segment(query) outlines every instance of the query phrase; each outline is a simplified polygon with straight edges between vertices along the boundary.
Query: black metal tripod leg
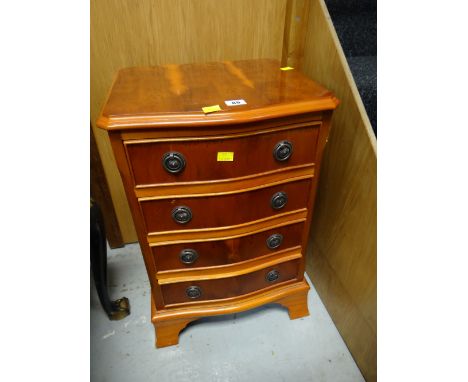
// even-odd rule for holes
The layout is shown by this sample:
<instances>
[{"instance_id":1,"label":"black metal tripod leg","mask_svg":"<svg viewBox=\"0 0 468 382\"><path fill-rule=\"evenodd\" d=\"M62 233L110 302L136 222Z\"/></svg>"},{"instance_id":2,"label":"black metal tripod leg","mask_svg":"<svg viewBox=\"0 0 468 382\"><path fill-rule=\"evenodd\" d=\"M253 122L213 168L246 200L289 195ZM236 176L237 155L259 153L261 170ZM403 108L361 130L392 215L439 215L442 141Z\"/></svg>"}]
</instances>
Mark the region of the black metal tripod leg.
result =
<instances>
[{"instance_id":1,"label":"black metal tripod leg","mask_svg":"<svg viewBox=\"0 0 468 382\"><path fill-rule=\"evenodd\" d=\"M105 230L101 211L98 205L93 201L91 201L91 209L90 213L91 221L90 249L91 255L91 266L97 292L102 306L110 320L118 320L122 319L130 314L130 308L129 301L126 297L113 301L110 300L107 287L107 252Z\"/></svg>"}]
</instances>

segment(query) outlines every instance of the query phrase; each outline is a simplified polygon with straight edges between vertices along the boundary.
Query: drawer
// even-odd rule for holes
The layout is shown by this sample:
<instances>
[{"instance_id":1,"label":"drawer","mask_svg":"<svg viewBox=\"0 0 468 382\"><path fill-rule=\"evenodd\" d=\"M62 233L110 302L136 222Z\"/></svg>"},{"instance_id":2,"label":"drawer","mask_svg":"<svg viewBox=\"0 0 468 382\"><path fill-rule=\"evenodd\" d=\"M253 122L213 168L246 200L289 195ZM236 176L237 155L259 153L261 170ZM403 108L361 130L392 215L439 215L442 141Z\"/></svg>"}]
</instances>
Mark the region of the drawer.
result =
<instances>
[{"instance_id":1,"label":"drawer","mask_svg":"<svg viewBox=\"0 0 468 382\"><path fill-rule=\"evenodd\" d=\"M270 287L280 283L297 279L301 259L289 261L270 267L235 277L224 278L208 280L200 280L193 282L184 282L160 285L165 305L223 299L239 296L252 292Z\"/></svg>"},{"instance_id":2,"label":"drawer","mask_svg":"<svg viewBox=\"0 0 468 382\"><path fill-rule=\"evenodd\" d=\"M199 229L217 227L232 226L288 212L306 208L309 195L311 180L306 179L245 192L223 195L148 200L140 201L142 211L148 232Z\"/></svg>"},{"instance_id":3,"label":"drawer","mask_svg":"<svg viewBox=\"0 0 468 382\"><path fill-rule=\"evenodd\" d=\"M153 255L155 259L157 271L161 271L216 266L236 263L252 259L258 257L274 253L281 250L301 245L304 223L296 223L290 225L268 230L254 234L232 239L190 243L175 244L152 247Z\"/></svg>"},{"instance_id":4,"label":"drawer","mask_svg":"<svg viewBox=\"0 0 468 382\"><path fill-rule=\"evenodd\" d=\"M283 169L287 167L314 163L318 134L319 123L305 127L266 132L252 132L241 135L209 137L184 138L177 140L161 140L125 141L128 158L136 186L168 183L223 180ZM233 153L232 161L221 160L218 156L219 152L228 153Z\"/></svg>"}]
</instances>

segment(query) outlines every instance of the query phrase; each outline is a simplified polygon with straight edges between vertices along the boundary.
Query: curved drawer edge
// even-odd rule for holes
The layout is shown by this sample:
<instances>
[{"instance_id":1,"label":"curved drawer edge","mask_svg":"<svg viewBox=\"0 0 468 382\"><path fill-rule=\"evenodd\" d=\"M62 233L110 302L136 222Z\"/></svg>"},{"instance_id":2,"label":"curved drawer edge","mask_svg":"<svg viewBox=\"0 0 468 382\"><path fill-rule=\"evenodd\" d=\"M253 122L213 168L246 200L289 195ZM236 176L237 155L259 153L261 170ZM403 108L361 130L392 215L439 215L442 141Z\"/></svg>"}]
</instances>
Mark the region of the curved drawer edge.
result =
<instances>
[{"instance_id":1,"label":"curved drawer edge","mask_svg":"<svg viewBox=\"0 0 468 382\"><path fill-rule=\"evenodd\" d=\"M302 258L301 249L300 245L295 247L286 249L275 253L245 261L233 264L218 266L171 271L157 272L156 277L159 284L162 285L181 282L218 279L223 278L233 277L249 273L276 265L288 261Z\"/></svg>"},{"instance_id":2,"label":"curved drawer edge","mask_svg":"<svg viewBox=\"0 0 468 382\"><path fill-rule=\"evenodd\" d=\"M278 300L286 298L293 295L307 293L310 287L304 277L301 281L289 282L277 286L267 290L258 291L245 295L229 299L215 301L205 305L176 307L168 309L156 310L153 295L151 299L151 311L152 321L154 324L177 319L187 319L191 318L195 319L199 317L235 313L255 308L262 305L270 303L279 302Z\"/></svg>"},{"instance_id":3,"label":"curved drawer edge","mask_svg":"<svg viewBox=\"0 0 468 382\"><path fill-rule=\"evenodd\" d=\"M146 188L135 188L135 193L139 202L161 199L169 199L182 196L189 197L217 195L246 192L257 189L263 188L280 184L314 177L315 173L315 163L306 164L268 172L255 174L243 177L226 179L219 181L189 182L173 183L161 184Z\"/></svg>"},{"instance_id":4,"label":"curved drawer edge","mask_svg":"<svg viewBox=\"0 0 468 382\"><path fill-rule=\"evenodd\" d=\"M154 246L181 243L189 241L193 242L215 240L221 240L238 237L289 224L301 222L305 221L307 217L307 208L302 209L267 217L262 219L241 224L234 226L184 230L156 232L148 233L147 240L150 246Z\"/></svg>"}]
</instances>

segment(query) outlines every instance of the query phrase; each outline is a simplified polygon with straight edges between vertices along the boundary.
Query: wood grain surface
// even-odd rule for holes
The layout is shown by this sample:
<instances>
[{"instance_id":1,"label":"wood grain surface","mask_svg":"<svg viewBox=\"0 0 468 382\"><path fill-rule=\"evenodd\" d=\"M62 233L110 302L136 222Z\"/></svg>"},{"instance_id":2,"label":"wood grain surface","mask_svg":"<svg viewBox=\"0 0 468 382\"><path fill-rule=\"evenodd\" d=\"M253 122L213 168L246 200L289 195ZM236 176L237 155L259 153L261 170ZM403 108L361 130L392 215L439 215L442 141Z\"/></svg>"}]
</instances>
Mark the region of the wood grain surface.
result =
<instances>
[{"instance_id":1,"label":"wood grain surface","mask_svg":"<svg viewBox=\"0 0 468 382\"><path fill-rule=\"evenodd\" d=\"M227 227L221 227L202 229L169 231L165 232L158 232L150 233L147 238L149 245L155 247L165 245L192 242L200 242L210 240L225 240L240 237L249 234L254 234L269 228L277 228L288 224L305 222L309 211L305 208L303 209L279 214L243 224Z\"/></svg>"},{"instance_id":2,"label":"wood grain surface","mask_svg":"<svg viewBox=\"0 0 468 382\"><path fill-rule=\"evenodd\" d=\"M285 16L285 23L283 40L282 61L282 66L289 66L294 68L297 70L302 70L304 54L306 31L309 23L310 7L310 0L287 0L287 4Z\"/></svg>"},{"instance_id":3,"label":"wood grain surface","mask_svg":"<svg viewBox=\"0 0 468 382\"><path fill-rule=\"evenodd\" d=\"M329 143L325 153L312 234L312 251L307 269L333 319L368 382L376 379L376 262L375 215L376 141L350 72L322 0L303 1L299 0L277 1L264 0L252 1L245 0L220 2L203 0L195 2L175 1L101 1L91 0L91 118L94 125L116 70L129 66L234 60L260 57L280 59L285 56L283 64L300 67L307 75L335 92L342 102L335 115ZM136 235L122 185L105 132L97 128L96 136L100 154L104 165L114 205L125 242L136 241ZM262 301L255 299L228 306L233 311L239 311L277 298L270 296ZM181 310L180 317L190 317L182 326L196 317L205 316L217 310L212 306L198 312ZM165 311L160 311L153 319L163 322ZM305 21L305 27L293 23L298 17ZM285 12L290 2L289 22ZM226 33L234 29L241 34ZM303 50L301 54L301 41L305 41ZM227 312L223 302L220 310ZM286 43L283 34L289 36ZM161 137L159 132L153 137Z\"/></svg>"},{"instance_id":4,"label":"wood grain surface","mask_svg":"<svg viewBox=\"0 0 468 382\"><path fill-rule=\"evenodd\" d=\"M272 265L267 268L242 275L234 277L229 277L221 279L202 280L165 284L161 285L164 302L166 306L170 305L196 302L208 300L228 299L252 292L261 290L278 284L284 282L298 279L299 260L294 260ZM186 289L191 286L196 286L202 289L202 295L196 301L189 298L186 294ZM272 282L266 280L267 273L273 270L279 271L279 275L278 279Z\"/></svg>"},{"instance_id":5,"label":"wood grain surface","mask_svg":"<svg viewBox=\"0 0 468 382\"><path fill-rule=\"evenodd\" d=\"M176 197L180 195L193 196L202 194L209 195L216 195L222 193L233 193L241 189L248 190L258 189L266 185L274 185L283 183L286 176L292 181L313 178L315 173L315 164L307 164L303 165L280 168L280 169L236 178L220 179L214 181L202 182L195 181L191 182L163 183L134 188L139 201L160 199ZM187 185L190 185L190 193L187 193Z\"/></svg>"},{"instance_id":6,"label":"wood grain surface","mask_svg":"<svg viewBox=\"0 0 468 382\"><path fill-rule=\"evenodd\" d=\"M247 60L240 62L189 65L179 72L180 66L160 66L148 73L146 69L132 71L132 75L118 86L114 86L104 109L110 119L114 115L125 115L136 124L114 126L98 125L108 131L133 215L152 288L156 309L161 310L170 305L192 303L179 294L182 283L200 282L206 288L203 301L226 300L264 288L258 272L261 267L273 265L278 261L284 262L278 284L302 280L305 266L302 254L305 250L316 188L315 176L328 135L331 110L339 103L332 93L311 81L299 72L281 73L278 60ZM164 273L159 273L153 251L170 244L195 243L234 239L295 223L304 223L300 242L290 254L279 252L266 256L262 252L250 259L230 265L224 263L223 268L181 271L169 269ZM197 89L195 78L203 77L204 73L212 79L211 86L221 93L237 89L239 98L247 99L250 94L254 103L247 108L252 114L247 118L243 112L232 112L231 118L238 121L220 135L211 136L206 132L220 130L220 126L199 123L199 115L191 111L193 105L201 103L205 94ZM148 100L155 99L149 82L162 87L157 92L178 91L193 83L195 89L187 100L188 115L184 113L183 98L169 96L166 107L174 113L170 124L139 125L139 112L154 120L168 113L154 101L153 107ZM165 153L176 149L183 152L185 167L175 178L160 166ZM216 165L213 156L225 147L233 151L233 162ZM183 187L176 190L180 193L151 195L151 191L170 186L174 193L179 174ZM282 152L292 156L282 161L277 155L278 142L290 148ZM222 184L216 191L200 192L199 186L208 187L213 183ZM325 99L330 103L317 110L314 103ZM227 82L224 75L226 71L235 75ZM293 316L305 314L307 310L302 307ZM127 109L127 101L135 104L135 109ZM251 93L252 85L264 91ZM176 220L176 212L187 220L181 221ZM224 292L219 284L221 279L226 283ZM146 196L138 196L142 189L146 189ZM189 131L188 136L180 135L180 131ZM230 81L237 86L225 86ZM264 183L268 179L274 179L273 183ZM275 203L276 198L283 199L279 204ZM140 106L136 100L145 100ZM138 139L132 139L133 130ZM226 172L221 165L232 170ZM255 185L252 181L264 180Z\"/></svg>"},{"instance_id":7,"label":"wood grain surface","mask_svg":"<svg viewBox=\"0 0 468 382\"><path fill-rule=\"evenodd\" d=\"M287 261L302 259L301 246L297 246L292 248L277 252L267 256L262 256L242 262L214 267L208 267L200 269L182 270L176 270L164 272L159 272L155 275L160 285L182 282L195 282L201 280L207 280L222 279L251 273L258 270L274 266Z\"/></svg>"},{"instance_id":8,"label":"wood grain surface","mask_svg":"<svg viewBox=\"0 0 468 382\"><path fill-rule=\"evenodd\" d=\"M217 136L229 134L233 135L238 134L253 133L257 132L259 128L267 130L279 130L302 127L314 124L318 127L320 125L323 115L320 111L315 112L261 121L261 127L259 121L248 122L237 125L228 125L210 126L209 130L202 127L192 127L188 126L180 127L176 129L169 127L150 130L144 128L140 129L134 128L128 131L122 131L121 136L124 141L130 140L153 139L159 140L164 139L168 140L192 138L207 139L204 137L213 136Z\"/></svg>"},{"instance_id":9,"label":"wood grain surface","mask_svg":"<svg viewBox=\"0 0 468 382\"><path fill-rule=\"evenodd\" d=\"M312 245L307 270L323 301L367 381L376 381L376 333L377 327L376 310L376 140L366 113L323 0L313 0L311 4L311 11L307 35L303 70L308 75L333 90L342 103L333 116L331 133L323 159L311 237Z\"/></svg>"},{"instance_id":10,"label":"wood grain surface","mask_svg":"<svg viewBox=\"0 0 468 382\"><path fill-rule=\"evenodd\" d=\"M186 125L191 126L215 126L244 123L318 111L334 109L338 102L329 91L297 70L284 71L280 69L281 63L274 59L259 59L257 60L241 60L205 63L159 65L152 67L136 67L121 69L117 74L109 96L97 121L99 127L109 130L137 128L160 128L170 126L174 128ZM216 105L218 110L214 113L206 113L202 108ZM230 100L243 100L241 104L225 104Z\"/></svg>"},{"instance_id":11,"label":"wood grain surface","mask_svg":"<svg viewBox=\"0 0 468 382\"><path fill-rule=\"evenodd\" d=\"M283 169L288 167L314 163L318 129L315 125L303 128L262 133L260 132L206 139L196 138L192 139L156 141L148 140L126 145L128 156L137 185L199 181L223 180ZM185 159L185 167L181 173L173 174L165 170L162 165L164 153L179 152ZM273 154L276 145L284 140L292 144L292 153L288 160L282 161L276 160ZM219 161L218 152L228 152L233 154L233 161Z\"/></svg>"},{"instance_id":12,"label":"wood grain surface","mask_svg":"<svg viewBox=\"0 0 468 382\"><path fill-rule=\"evenodd\" d=\"M268 288L262 291L256 291L240 298L233 298L227 305L225 300L214 301L209 304L202 304L188 308L183 306L179 308L173 308L169 310L156 310L154 295L152 295L151 304L151 313L152 319L156 332L156 346L159 347L174 345L178 343L179 333L188 323L202 317L224 314L230 314L243 311L254 308L267 303L275 303L280 304L287 308L291 320L306 316L309 314L307 306L307 296L309 289L308 282L304 279L299 282L285 283L274 288Z\"/></svg>"},{"instance_id":13,"label":"wood grain surface","mask_svg":"<svg viewBox=\"0 0 468 382\"><path fill-rule=\"evenodd\" d=\"M124 67L247 59L252 58L281 58L283 26L284 22L285 0L226 0L221 3L217 0L142 0L137 2L126 0L92 0L90 5L91 17L91 120L94 128L99 111L103 105L115 74L120 69ZM137 237L123 187L115 162L107 134L99 129L94 129L97 142L123 238L125 242L137 241Z\"/></svg>"},{"instance_id":14,"label":"wood grain surface","mask_svg":"<svg viewBox=\"0 0 468 382\"><path fill-rule=\"evenodd\" d=\"M156 247L152 247L158 273L168 270L186 269L194 269L202 267L209 267L225 265L245 261L257 257L273 254L281 250L301 245L303 230L303 224L298 223L276 228L265 230L255 234L246 235L236 238L221 240L198 242L190 242ZM179 254L186 249L192 249L197 252L198 258L191 264L184 264L180 259ZM267 239L271 236L277 234L282 235L282 242L277 248L271 249L267 246Z\"/></svg>"},{"instance_id":15,"label":"wood grain surface","mask_svg":"<svg viewBox=\"0 0 468 382\"><path fill-rule=\"evenodd\" d=\"M263 188L247 192L243 192L224 195L188 197L181 196L176 198L144 201L140 203L146 227L147 233L198 229L219 228L238 225L306 208L311 184L311 180L301 180ZM172 219L172 211L179 206L189 207L193 216L189 222L181 224ZM281 192L287 194L287 202L282 208L274 209L271 205L271 200L274 195Z\"/></svg>"},{"instance_id":16,"label":"wood grain surface","mask_svg":"<svg viewBox=\"0 0 468 382\"><path fill-rule=\"evenodd\" d=\"M97 202L100 207L102 212L107 240L111 248L115 248L123 246L123 241L112 201L110 198L110 193L101 160L98 151L95 138L91 127L90 132L90 151L91 155L90 162L90 173L91 177L90 181L91 189L91 196L95 202Z\"/></svg>"}]
</instances>

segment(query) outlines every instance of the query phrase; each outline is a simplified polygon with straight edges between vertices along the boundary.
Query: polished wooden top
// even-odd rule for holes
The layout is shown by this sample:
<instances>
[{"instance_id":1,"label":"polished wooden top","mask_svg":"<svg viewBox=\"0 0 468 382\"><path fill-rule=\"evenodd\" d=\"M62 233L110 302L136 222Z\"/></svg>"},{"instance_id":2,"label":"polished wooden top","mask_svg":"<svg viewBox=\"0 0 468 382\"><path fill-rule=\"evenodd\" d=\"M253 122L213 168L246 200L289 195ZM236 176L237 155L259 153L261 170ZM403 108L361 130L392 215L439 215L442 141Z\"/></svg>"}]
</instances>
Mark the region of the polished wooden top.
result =
<instances>
[{"instance_id":1,"label":"polished wooden top","mask_svg":"<svg viewBox=\"0 0 468 382\"><path fill-rule=\"evenodd\" d=\"M333 109L338 105L338 101L330 92L295 69L286 71L280 70L280 61L265 59L230 61L212 63L175 65L165 65L153 67L143 67L125 68L118 72L107 101L97 122L99 127L109 130L115 130L133 128L180 126L192 125L199 126L242 123L297 114ZM217 105L223 110L207 114L202 111L202 107ZM244 99L247 105L227 106L224 101Z\"/></svg>"}]
</instances>

